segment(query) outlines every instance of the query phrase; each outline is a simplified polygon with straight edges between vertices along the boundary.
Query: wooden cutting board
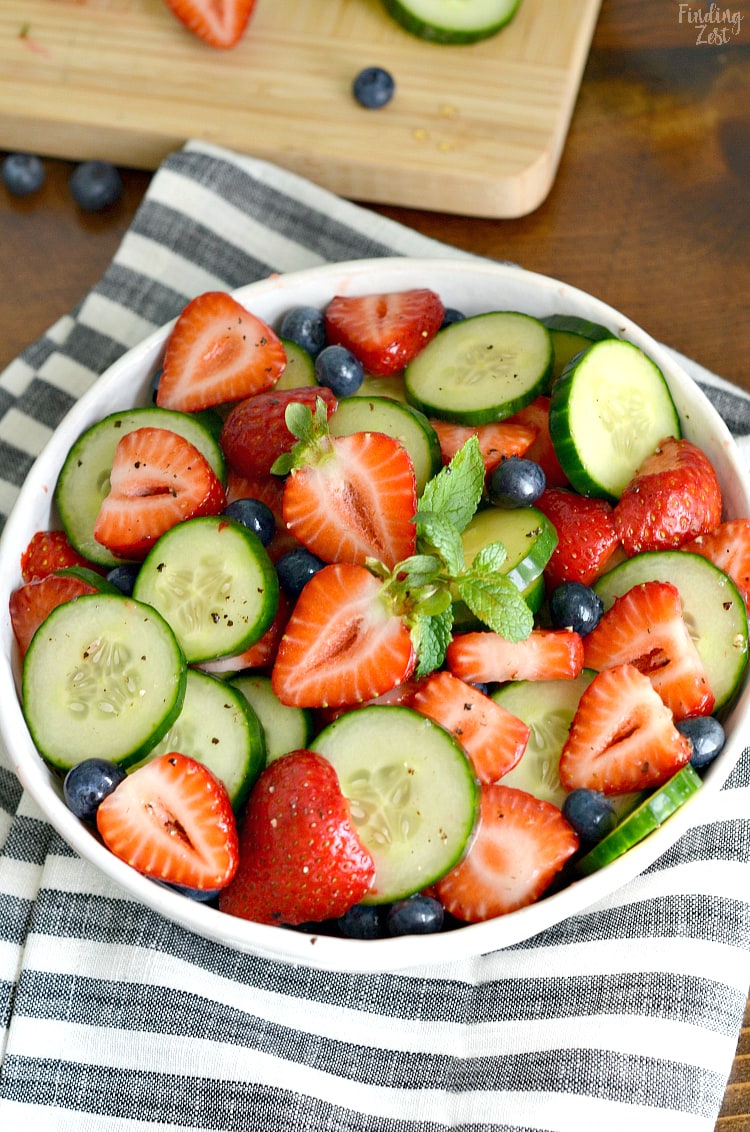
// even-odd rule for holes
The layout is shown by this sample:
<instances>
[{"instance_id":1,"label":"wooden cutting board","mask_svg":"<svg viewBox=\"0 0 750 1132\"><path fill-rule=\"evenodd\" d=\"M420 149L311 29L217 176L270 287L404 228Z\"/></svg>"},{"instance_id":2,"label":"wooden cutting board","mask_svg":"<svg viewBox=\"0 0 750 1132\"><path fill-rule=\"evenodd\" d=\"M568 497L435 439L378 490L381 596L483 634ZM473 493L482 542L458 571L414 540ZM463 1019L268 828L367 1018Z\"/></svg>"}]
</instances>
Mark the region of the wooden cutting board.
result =
<instances>
[{"instance_id":1,"label":"wooden cutting board","mask_svg":"<svg viewBox=\"0 0 750 1132\"><path fill-rule=\"evenodd\" d=\"M2 0L0 7L0 148L78 160L98 157L129 167L150 169L191 137L209 141L274 162L351 199L483 217L515 217L532 211L546 198L556 174L601 0L523 0L514 22L492 39L462 48L427 44L401 30L382 9L380 0L258 0L244 39L230 51L212 50L182 28L162 0ZM397 82L396 96L387 107L374 111L358 107L351 94L353 76L365 65L386 65Z\"/></svg>"}]
</instances>

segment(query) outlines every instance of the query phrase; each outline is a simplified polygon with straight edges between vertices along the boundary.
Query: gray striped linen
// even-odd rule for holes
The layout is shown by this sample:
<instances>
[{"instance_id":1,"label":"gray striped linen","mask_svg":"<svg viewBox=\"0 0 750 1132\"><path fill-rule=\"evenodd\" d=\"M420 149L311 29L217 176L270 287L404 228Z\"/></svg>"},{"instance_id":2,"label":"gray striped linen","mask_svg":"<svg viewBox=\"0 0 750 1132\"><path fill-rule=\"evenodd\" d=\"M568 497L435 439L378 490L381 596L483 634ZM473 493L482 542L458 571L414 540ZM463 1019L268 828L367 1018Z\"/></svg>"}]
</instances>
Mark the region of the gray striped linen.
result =
<instances>
[{"instance_id":1,"label":"gray striped linen","mask_svg":"<svg viewBox=\"0 0 750 1132\"><path fill-rule=\"evenodd\" d=\"M732 1061L750 978L750 748L706 813L646 872L594 906L523 943L473 960L382 975L327 973L248 956L196 937L125 897L68 848L21 789L6 753L0 749L0 1130L7 1132L36 1127L52 1132L133 1132L158 1128L290 1132L497 1132L659 1129L664 1132L714 1129ZM72 314L60 320L0 376L0 512L6 516L31 464L65 412L106 367L205 288L235 288L269 273L364 257L465 255L345 201L273 166L202 143L192 143L165 160L105 276ZM750 401L742 392L683 358L747 451Z\"/></svg>"}]
</instances>

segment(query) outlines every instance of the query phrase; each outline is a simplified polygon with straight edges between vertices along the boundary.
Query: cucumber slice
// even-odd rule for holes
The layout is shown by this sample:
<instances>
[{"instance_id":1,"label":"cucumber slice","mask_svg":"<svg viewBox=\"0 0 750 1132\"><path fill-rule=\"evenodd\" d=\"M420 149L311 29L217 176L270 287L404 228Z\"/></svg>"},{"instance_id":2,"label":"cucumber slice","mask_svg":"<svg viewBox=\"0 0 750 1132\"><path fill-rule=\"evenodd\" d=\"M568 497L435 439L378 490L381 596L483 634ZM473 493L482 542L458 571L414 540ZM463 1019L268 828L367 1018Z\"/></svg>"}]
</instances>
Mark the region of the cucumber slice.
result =
<instances>
[{"instance_id":1,"label":"cucumber slice","mask_svg":"<svg viewBox=\"0 0 750 1132\"><path fill-rule=\"evenodd\" d=\"M43 758L64 772L92 754L125 766L140 759L170 728L181 711L186 687L186 662L173 632L157 611L125 596L100 593L82 596L55 608L34 635L24 661L22 683L23 711L33 740Z\"/></svg>"},{"instance_id":2,"label":"cucumber slice","mask_svg":"<svg viewBox=\"0 0 750 1132\"><path fill-rule=\"evenodd\" d=\"M285 350L287 359L286 365L281 375L275 384L273 389L282 390L314 386L318 385L315 373L314 360L308 351L297 343L289 339L281 338Z\"/></svg>"},{"instance_id":3,"label":"cucumber slice","mask_svg":"<svg viewBox=\"0 0 750 1132\"><path fill-rule=\"evenodd\" d=\"M576 316L558 314L546 317L541 320L550 332L553 346L553 365L552 382L556 381L561 375L566 365L577 355L597 341L614 337L611 331L601 325Z\"/></svg>"},{"instance_id":4,"label":"cucumber slice","mask_svg":"<svg viewBox=\"0 0 750 1132\"><path fill-rule=\"evenodd\" d=\"M114 556L94 538L93 529L102 502L109 490L109 477L118 441L127 433L141 427L157 427L171 430L183 436L203 454L222 482L225 475L225 465L213 422L215 415L203 414L191 415L154 406L134 409L111 414L85 431L72 446L60 472L55 489L55 499L63 526L72 545L91 562L106 566L120 564L122 560Z\"/></svg>"},{"instance_id":5,"label":"cucumber slice","mask_svg":"<svg viewBox=\"0 0 750 1132\"><path fill-rule=\"evenodd\" d=\"M681 435L677 411L662 372L637 346L623 340L611 338L595 343L569 363L552 389L549 420L550 433L559 462L572 485L582 494L601 496L616 502L643 461L665 437Z\"/></svg>"},{"instance_id":6,"label":"cucumber slice","mask_svg":"<svg viewBox=\"0 0 750 1132\"><path fill-rule=\"evenodd\" d=\"M690 797L700 788L703 780L689 764L680 769L667 783L655 791L622 821L613 831L576 862L575 869L579 875L588 875L610 863L657 829Z\"/></svg>"},{"instance_id":7,"label":"cucumber slice","mask_svg":"<svg viewBox=\"0 0 750 1132\"><path fill-rule=\"evenodd\" d=\"M506 419L535 399L546 388L552 365L552 346L549 332L538 319L523 313L500 311L475 316L450 324L437 334L406 368L404 378L407 400L430 417L451 420L464 425L473 425Z\"/></svg>"},{"instance_id":8,"label":"cucumber slice","mask_svg":"<svg viewBox=\"0 0 750 1132\"><path fill-rule=\"evenodd\" d=\"M479 788L468 759L453 737L435 723L407 707L375 705L349 712L325 728L312 743L312 748L329 760L336 770L344 793L350 799L352 816L361 837L374 859L376 872L374 887L365 899L369 903L384 903L405 897L440 879L460 858L475 825L478 812Z\"/></svg>"},{"instance_id":9,"label":"cucumber slice","mask_svg":"<svg viewBox=\"0 0 750 1132\"><path fill-rule=\"evenodd\" d=\"M172 528L158 540L145 559L136 578L133 596L158 610L173 629L189 663L197 663L242 653L258 640L270 625L277 610L279 587L276 572L260 539L249 529L223 516L209 516L186 521Z\"/></svg>"},{"instance_id":10,"label":"cucumber slice","mask_svg":"<svg viewBox=\"0 0 750 1132\"><path fill-rule=\"evenodd\" d=\"M359 432L383 433L398 441L407 451L414 467L418 495L426 484L442 467L441 451L437 435L424 414L408 405L402 404L385 397L377 397L356 395L340 400L329 420L329 429L332 436L344 436Z\"/></svg>"},{"instance_id":11,"label":"cucumber slice","mask_svg":"<svg viewBox=\"0 0 750 1132\"><path fill-rule=\"evenodd\" d=\"M366 375L362 384L357 392L357 396L370 397L382 397L397 401L403 404L408 404L404 384L403 373L393 375L380 376L374 375Z\"/></svg>"},{"instance_id":12,"label":"cucumber slice","mask_svg":"<svg viewBox=\"0 0 750 1132\"><path fill-rule=\"evenodd\" d=\"M383 0L386 11L406 30L424 40L440 44L469 44L495 35L510 22L520 5L520 0Z\"/></svg>"},{"instance_id":13,"label":"cucumber slice","mask_svg":"<svg viewBox=\"0 0 750 1132\"><path fill-rule=\"evenodd\" d=\"M306 749L314 733L313 716L311 710L282 704L273 691L270 677L264 674L246 673L231 678L226 682L237 689L247 700L261 723L265 738L266 764L294 750Z\"/></svg>"},{"instance_id":14,"label":"cucumber slice","mask_svg":"<svg viewBox=\"0 0 750 1132\"><path fill-rule=\"evenodd\" d=\"M715 699L715 712L727 706L738 689L746 670L748 658L748 618L744 602L735 585L727 575L707 559L687 551L675 550L643 553L623 562L601 577L593 586L608 610L616 598L636 585L651 580L672 582L680 592L683 615L702 661Z\"/></svg>"},{"instance_id":15,"label":"cucumber slice","mask_svg":"<svg viewBox=\"0 0 750 1132\"><path fill-rule=\"evenodd\" d=\"M542 512L532 507L509 509L491 507L476 513L462 533L462 539L465 562L468 567L482 548L494 542L502 542L508 554L500 569L522 592L542 574L558 542L558 538L554 525Z\"/></svg>"},{"instance_id":16,"label":"cucumber slice","mask_svg":"<svg viewBox=\"0 0 750 1132\"><path fill-rule=\"evenodd\" d=\"M239 813L253 784L265 765L265 742L261 724L247 699L229 683L196 669L188 669L185 696L180 715L162 738L137 765L141 766L159 755L177 751L203 763L225 785L235 811Z\"/></svg>"}]
</instances>

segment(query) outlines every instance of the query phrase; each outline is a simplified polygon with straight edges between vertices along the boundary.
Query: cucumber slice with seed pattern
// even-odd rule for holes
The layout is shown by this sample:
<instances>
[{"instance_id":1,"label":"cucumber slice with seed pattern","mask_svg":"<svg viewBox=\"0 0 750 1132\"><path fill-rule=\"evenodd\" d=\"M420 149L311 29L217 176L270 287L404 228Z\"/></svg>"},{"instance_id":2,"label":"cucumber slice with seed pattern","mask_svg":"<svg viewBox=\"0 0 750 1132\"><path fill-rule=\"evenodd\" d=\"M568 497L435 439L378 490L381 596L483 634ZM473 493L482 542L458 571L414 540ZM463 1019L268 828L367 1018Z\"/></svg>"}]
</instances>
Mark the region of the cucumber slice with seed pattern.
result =
<instances>
[{"instance_id":1,"label":"cucumber slice with seed pattern","mask_svg":"<svg viewBox=\"0 0 750 1132\"><path fill-rule=\"evenodd\" d=\"M405 897L435 882L459 860L475 825L478 809L479 790L468 758L452 736L436 724L406 706L374 706L359 709L341 716L320 733L310 746L334 765L362 841L370 851L375 863L375 885L366 898L367 903L384 903Z\"/></svg>"}]
</instances>

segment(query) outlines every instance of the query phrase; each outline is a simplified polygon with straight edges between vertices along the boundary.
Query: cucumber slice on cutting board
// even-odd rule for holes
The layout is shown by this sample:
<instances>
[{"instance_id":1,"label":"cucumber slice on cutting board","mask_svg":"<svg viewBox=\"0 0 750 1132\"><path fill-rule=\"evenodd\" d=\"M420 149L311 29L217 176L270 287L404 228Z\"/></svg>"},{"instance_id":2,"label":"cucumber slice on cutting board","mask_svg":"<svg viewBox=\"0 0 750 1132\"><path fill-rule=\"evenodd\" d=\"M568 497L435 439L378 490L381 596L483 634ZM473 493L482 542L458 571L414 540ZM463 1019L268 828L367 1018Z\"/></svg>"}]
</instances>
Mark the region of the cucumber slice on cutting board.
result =
<instances>
[{"instance_id":1,"label":"cucumber slice on cutting board","mask_svg":"<svg viewBox=\"0 0 750 1132\"><path fill-rule=\"evenodd\" d=\"M266 764L292 751L307 748L314 733L313 716L311 710L282 704L273 691L270 677L264 674L252 672L231 677L227 682L237 689L247 700L261 723L265 738Z\"/></svg>"},{"instance_id":2,"label":"cucumber slice on cutting board","mask_svg":"<svg viewBox=\"0 0 750 1132\"><path fill-rule=\"evenodd\" d=\"M450 420L462 425L477 425L507 418L531 402L546 389L552 366L552 345L549 331L537 318L518 312L500 311L474 316L448 325L437 334L406 368L404 378L407 400L430 417Z\"/></svg>"},{"instance_id":3,"label":"cucumber slice on cutting board","mask_svg":"<svg viewBox=\"0 0 750 1132\"><path fill-rule=\"evenodd\" d=\"M702 786L702 779L689 764L680 769L669 781L650 795L633 811L624 818L617 827L575 863L575 870L580 875L588 875L609 864L657 829L690 797Z\"/></svg>"},{"instance_id":4,"label":"cucumber slice on cutting board","mask_svg":"<svg viewBox=\"0 0 750 1132\"><path fill-rule=\"evenodd\" d=\"M383 0L386 11L406 30L422 39L441 44L467 44L491 37L510 22L520 5L521 0Z\"/></svg>"},{"instance_id":5,"label":"cucumber slice on cutting board","mask_svg":"<svg viewBox=\"0 0 750 1132\"><path fill-rule=\"evenodd\" d=\"M173 629L189 663L197 663L242 653L258 640L270 625L277 610L279 587L276 571L260 539L246 527L220 515L192 519L176 525L157 541L140 567L134 586L134 597L156 608Z\"/></svg>"},{"instance_id":6,"label":"cucumber slice on cutting board","mask_svg":"<svg viewBox=\"0 0 750 1132\"><path fill-rule=\"evenodd\" d=\"M470 762L451 734L408 707L375 705L349 712L322 730L310 746L335 767L344 794L349 798L353 820L375 863L375 885L366 898L367 903L384 903L405 897L435 882L459 861L474 828L478 813L479 791Z\"/></svg>"},{"instance_id":7,"label":"cucumber slice on cutting board","mask_svg":"<svg viewBox=\"0 0 750 1132\"><path fill-rule=\"evenodd\" d=\"M424 414L409 406L385 397L355 395L341 400L329 419L329 430L332 436L343 436L361 432L383 433L398 441L406 450L411 458L414 469L418 495L422 492L426 484L442 467L441 451L437 434Z\"/></svg>"},{"instance_id":8,"label":"cucumber slice on cutting board","mask_svg":"<svg viewBox=\"0 0 750 1132\"><path fill-rule=\"evenodd\" d=\"M252 785L265 765L265 742L261 723L246 698L230 683L196 669L188 669L184 704L177 719L162 738L137 765L142 765L159 755L177 751L202 763L225 785L236 813L240 811Z\"/></svg>"},{"instance_id":9,"label":"cucumber slice on cutting board","mask_svg":"<svg viewBox=\"0 0 750 1132\"><path fill-rule=\"evenodd\" d=\"M55 608L35 633L24 660L22 683L22 700L24 716L37 749L49 763L64 771L93 754L126 767L146 754L176 720L183 706L186 684L186 661L172 630L156 610L123 595L96 593L82 596Z\"/></svg>"},{"instance_id":10,"label":"cucumber slice on cutting board","mask_svg":"<svg viewBox=\"0 0 750 1132\"><path fill-rule=\"evenodd\" d=\"M208 414L187 414L153 406L112 413L86 430L71 447L60 472L55 489L55 499L62 523L72 545L90 561L99 565L110 566L122 563L94 538L94 525L102 502L109 490L109 478L117 444L122 436L138 428L153 427L168 429L183 436L203 454L221 481L225 477L225 466L216 431L211 425L212 417Z\"/></svg>"},{"instance_id":11,"label":"cucumber slice on cutting board","mask_svg":"<svg viewBox=\"0 0 750 1132\"><path fill-rule=\"evenodd\" d=\"M735 585L727 575L707 559L687 551L669 551L645 552L621 563L599 579L594 587L608 610L616 598L637 585L654 579L673 583L679 590L684 618L705 668L709 683L715 698L715 712L727 706L738 689L746 670L748 658L748 619L745 604Z\"/></svg>"},{"instance_id":12,"label":"cucumber slice on cutting board","mask_svg":"<svg viewBox=\"0 0 750 1132\"><path fill-rule=\"evenodd\" d=\"M582 494L617 500L645 458L653 453L663 438L681 435L679 418L666 381L659 367L635 345L621 339L611 338L594 343L581 355L575 356L552 387L549 420L550 433L559 462L573 487Z\"/></svg>"}]
</instances>

